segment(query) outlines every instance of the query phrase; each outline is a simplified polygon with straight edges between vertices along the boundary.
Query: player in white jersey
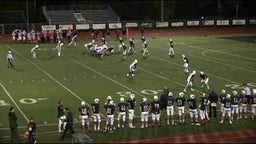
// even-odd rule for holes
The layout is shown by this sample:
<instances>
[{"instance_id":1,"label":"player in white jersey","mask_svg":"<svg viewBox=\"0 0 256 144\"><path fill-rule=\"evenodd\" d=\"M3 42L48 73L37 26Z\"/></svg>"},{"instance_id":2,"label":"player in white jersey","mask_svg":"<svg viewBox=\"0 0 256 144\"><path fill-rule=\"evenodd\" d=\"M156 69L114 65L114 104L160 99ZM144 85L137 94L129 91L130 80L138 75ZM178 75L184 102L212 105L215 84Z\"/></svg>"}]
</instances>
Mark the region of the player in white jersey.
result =
<instances>
[{"instance_id":1,"label":"player in white jersey","mask_svg":"<svg viewBox=\"0 0 256 144\"><path fill-rule=\"evenodd\" d=\"M76 43L77 35L74 35L71 40L71 42L67 45L69 46L73 44L76 46Z\"/></svg>"},{"instance_id":2,"label":"player in white jersey","mask_svg":"<svg viewBox=\"0 0 256 144\"><path fill-rule=\"evenodd\" d=\"M63 43L60 41L58 41L56 48L58 56L62 55L61 54Z\"/></svg>"},{"instance_id":3,"label":"player in white jersey","mask_svg":"<svg viewBox=\"0 0 256 144\"><path fill-rule=\"evenodd\" d=\"M184 64L183 67L184 65L184 70L187 74L189 71L188 72L189 60L188 59L183 53L182 56Z\"/></svg>"},{"instance_id":4,"label":"player in white jersey","mask_svg":"<svg viewBox=\"0 0 256 144\"><path fill-rule=\"evenodd\" d=\"M187 82L185 88L184 87L184 92L187 92L187 90L191 89L189 90L194 91L195 91L193 88L194 79L196 72L197 71L193 71L188 75L187 80Z\"/></svg>"},{"instance_id":5,"label":"player in white jersey","mask_svg":"<svg viewBox=\"0 0 256 144\"><path fill-rule=\"evenodd\" d=\"M169 46L169 51L168 55L173 57L174 55L174 44L172 39L169 39L170 47Z\"/></svg>"},{"instance_id":6,"label":"player in white jersey","mask_svg":"<svg viewBox=\"0 0 256 144\"><path fill-rule=\"evenodd\" d=\"M8 64L8 68L10 68L10 67L14 68L14 66L12 62L14 59L13 55L12 57L12 52L10 51L8 51L7 58Z\"/></svg>"},{"instance_id":7,"label":"player in white jersey","mask_svg":"<svg viewBox=\"0 0 256 144\"><path fill-rule=\"evenodd\" d=\"M135 59L131 65L129 67L129 74L128 72L127 77L132 76L133 78L134 74L135 70L136 72L137 63L137 59Z\"/></svg>"},{"instance_id":8,"label":"player in white jersey","mask_svg":"<svg viewBox=\"0 0 256 144\"><path fill-rule=\"evenodd\" d=\"M32 56L33 58L37 58L37 54L38 48L40 46L36 45L31 49Z\"/></svg>"}]
</instances>

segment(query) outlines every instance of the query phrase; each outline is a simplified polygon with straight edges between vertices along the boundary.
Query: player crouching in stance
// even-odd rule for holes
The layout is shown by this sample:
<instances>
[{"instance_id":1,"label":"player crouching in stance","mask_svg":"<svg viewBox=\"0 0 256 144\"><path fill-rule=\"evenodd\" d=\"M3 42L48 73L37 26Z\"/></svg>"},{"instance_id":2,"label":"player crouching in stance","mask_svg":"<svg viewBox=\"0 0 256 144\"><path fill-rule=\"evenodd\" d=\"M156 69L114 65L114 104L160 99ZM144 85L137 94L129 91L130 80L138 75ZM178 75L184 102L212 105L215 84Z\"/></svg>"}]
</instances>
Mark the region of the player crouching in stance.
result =
<instances>
[{"instance_id":1,"label":"player crouching in stance","mask_svg":"<svg viewBox=\"0 0 256 144\"><path fill-rule=\"evenodd\" d=\"M69 46L73 44L74 44L75 48L76 47L76 43L77 35L74 35L71 40L71 42L67 45Z\"/></svg>"},{"instance_id":2,"label":"player crouching in stance","mask_svg":"<svg viewBox=\"0 0 256 144\"><path fill-rule=\"evenodd\" d=\"M81 105L78 110L79 112L79 117L81 121L82 127L82 131L85 132L90 132L89 119L89 106L86 105L85 101L83 101L82 100Z\"/></svg>"},{"instance_id":3,"label":"player crouching in stance","mask_svg":"<svg viewBox=\"0 0 256 144\"><path fill-rule=\"evenodd\" d=\"M130 94L130 99L127 100L128 108L129 123L129 128L135 128L135 126L133 126L134 115L134 111L136 104L135 94Z\"/></svg>"},{"instance_id":4,"label":"player crouching in stance","mask_svg":"<svg viewBox=\"0 0 256 144\"><path fill-rule=\"evenodd\" d=\"M200 125L200 123L198 123L198 113L197 109L198 109L197 101L194 94L191 94L189 99L187 101L189 106L189 110L190 116L191 125Z\"/></svg>"},{"instance_id":5,"label":"player crouching in stance","mask_svg":"<svg viewBox=\"0 0 256 144\"><path fill-rule=\"evenodd\" d=\"M207 120L207 114L208 116L207 112L207 108L206 110L208 104L210 103L208 99L205 94L206 93L201 93L200 96L200 102L199 109L200 111L201 125L204 125L205 123L206 118Z\"/></svg>"},{"instance_id":6,"label":"player crouching in stance","mask_svg":"<svg viewBox=\"0 0 256 144\"><path fill-rule=\"evenodd\" d=\"M101 119L101 117L99 111L99 105L100 107L99 103L99 99L95 98L97 99L94 99L94 103L91 104L92 111L92 115L94 122L94 130L96 131L100 131Z\"/></svg>"},{"instance_id":7,"label":"player crouching in stance","mask_svg":"<svg viewBox=\"0 0 256 144\"><path fill-rule=\"evenodd\" d=\"M203 88L205 85L209 91L209 87L208 83L209 79L207 75L202 71L201 70L199 77L200 75L201 81L201 87Z\"/></svg>"},{"instance_id":8,"label":"player crouching in stance","mask_svg":"<svg viewBox=\"0 0 256 144\"><path fill-rule=\"evenodd\" d=\"M187 92L188 89L192 90L190 91L195 91L193 88L194 79L196 72L197 71L193 71L188 75L187 80L187 82L185 87L184 92Z\"/></svg>"},{"instance_id":9,"label":"player crouching in stance","mask_svg":"<svg viewBox=\"0 0 256 144\"><path fill-rule=\"evenodd\" d=\"M62 47L64 44L60 41L58 41L56 48L58 56L62 55L61 54Z\"/></svg>"},{"instance_id":10,"label":"player crouching in stance","mask_svg":"<svg viewBox=\"0 0 256 144\"><path fill-rule=\"evenodd\" d=\"M138 62L136 58L132 63L131 65L130 63L129 70L129 74L128 72L127 77L132 76L133 78L134 74L135 70L136 72L137 62Z\"/></svg>"},{"instance_id":11,"label":"player crouching in stance","mask_svg":"<svg viewBox=\"0 0 256 144\"><path fill-rule=\"evenodd\" d=\"M32 57L35 58L36 58L37 53L38 49L38 47L40 46L36 45L31 49Z\"/></svg>"},{"instance_id":12,"label":"player crouching in stance","mask_svg":"<svg viewBox=\"0 0 256 144\"><path fill-rule=\"evenodd\" d=\"M141 128L148 127L148 117L150 105L150 103L148 103L146 98L144 98L143 97L142 102L140 105L141 120Z\"/></svg>"},{"instance_id":13,"label":"player crouching in stance","mask_svg":"<svg viewBox=\"0 0 256 144\"><path fill-rule=\"evenodd\" d=\"M226 115L227 115L229 119L229 123L232 124L231 115L231 102L232 102L230 94L226 94L226 98L224 100L224 112L222 113L222 117L220 122L218 123L223 124L224 119Z\"/></svg>"},{"instance_id":14,"label":"player crouching in stance","mask_svg":"<svg viewBox=\"0 0 256 144\"><path fill-rule=\"evenodd\" d=\"M121 127L124 128L125 127L126 115L127 107L127 103L125 102L123 96L122 98L121 96L120 101L118 104L119 112L118 111L118 116L117 121L118 119L118 124L117 128L120 128L120 123L121 125Z\"/></svg>"},{"instance_id":15,"label":"player crouching in stance","mask_svg":"<svg viewBox=\"0 0 256 144\"><path fill-rule=\"evenodd\" d=\"M156 123L156 120L159 127L161 125L160 118L160 102L158 98L158 96L154 96L154 100L150 103L150 109L152 116L152 127L154 127Z\"/></svg>"},{"instance_id":16,"label":"player crouching in stance","mask_svg":"<svg viewBox=\"0 0 256 144\"><path fill-rule=\"evenodd\" d=\"M104 132L110 131L108 132L113 133L114 127L114 119L115 105L113 101L111 100L107 103L106 103L104 107L106 112L106 123L105 130Z\"/></svg>"}]
</instances>

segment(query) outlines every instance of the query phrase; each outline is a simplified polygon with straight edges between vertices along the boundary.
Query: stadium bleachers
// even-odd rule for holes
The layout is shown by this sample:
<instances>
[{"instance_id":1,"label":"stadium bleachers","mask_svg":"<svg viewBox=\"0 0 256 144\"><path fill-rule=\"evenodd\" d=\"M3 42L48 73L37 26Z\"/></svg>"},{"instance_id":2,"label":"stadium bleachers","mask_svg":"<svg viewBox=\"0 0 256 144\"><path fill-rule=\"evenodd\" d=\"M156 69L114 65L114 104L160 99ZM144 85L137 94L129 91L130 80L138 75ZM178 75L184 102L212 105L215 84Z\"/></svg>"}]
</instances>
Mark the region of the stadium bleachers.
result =
<instances>
[{"instance_id":1,"label":"stadium bleachers","mask_svg":"<svg viewBox=\"0 0 256 144\"><path fill-rule=\"evenodd\" d=\"M49 18L52 24L53 23L69 23L67 22L77 23L79 22L75 16L74 17L74 12L71 10L49 10L51 11L46 11L46 13Z\"/></svg>"},{"instance_id":2,"label":"stadium bleachers","mask_svg":"<svg viewBox=\"0 0 256 144\"><path fill-rule=\"evenodd\" d=\"M86 18L84 19L90 20L97 23L98 22L105 22L118 21L118 16L110 11L111 10L81 10L82 15Z\"/></svg>"}]
</instances>

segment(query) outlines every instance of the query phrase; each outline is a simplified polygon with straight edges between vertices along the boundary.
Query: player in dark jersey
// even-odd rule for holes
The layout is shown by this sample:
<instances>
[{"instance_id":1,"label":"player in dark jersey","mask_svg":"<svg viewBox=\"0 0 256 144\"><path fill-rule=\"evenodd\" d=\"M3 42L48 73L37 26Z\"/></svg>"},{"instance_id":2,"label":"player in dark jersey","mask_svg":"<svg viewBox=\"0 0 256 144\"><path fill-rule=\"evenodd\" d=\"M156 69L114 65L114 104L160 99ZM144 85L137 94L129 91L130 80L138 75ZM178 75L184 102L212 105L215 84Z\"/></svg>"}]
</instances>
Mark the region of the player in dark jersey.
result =
<instances>
[{"instance_id":1,"label":"player in dark jersey","mask_svg":"<svg viewBox=\"0 0 256 144\"><path fill-rule=\"evenodd\" d=\"M120 35L119 37L119 48L118 53L121 53L121 49L123 48L123 44L124 42L122 37Z\"/></svg>"},{"instance_id":2,"label":"player in dark jersey","mask_svg":"<svg viewBox=\"0 0 256 144\"><path fill-rule=\"evenodd\" d=\"M91 42L94 46L96 38L96 37L93 31L91 34Z\"/></svg>"},{"instance_id":3,"label":"player in dark jersey","mask_svg":"<svg viewBox=\"0 0 256 144\"><path fill-rule=\"evenodd\" d=\"M222 114L222 118L220 122L218 123L222 124L224 120L225 116L226 115L227 115L229 119L229 123L232 124L231 115L231 104L232 102L230 94L226 94L226 97L224 101L224 110Z\"/></svg>"},{"instance_id":4,"label":"player in dark jersey","mask_svg":"<svg viewBox=\"0 0 256 144\"><path fill-rule=\"evenodd\" d=\"M179 120L180 125L181 124L185 124L185 104L186 100L184 96L184 94L185 93L181 92L179 93L179 97L176 98L177 110L178 110Z\"/></svg>"},{"instance_id":5,"label":"player in dark jersey","mask_svg":"<svg viewBox=\"0 0 256 144\"><path fill-rule=\"evenodd\" d=\"M166 111L167 103L167 101L166 101L169 96L168 97L169 91L169 89L165 86L163 89L163 91L160 97L160 112L161 114L159 115L163 115L164 111Z\"/></svg>"},{"instance_id":6,"label":"player in dark jersey","mask_svg":"<svg viewBox=\"0 0 256 144\"><path fill-rule=\"evenodd\" d=\"M154 127L156 123L156 120L159 127L161 125L160 118L160 102L158 98L158 96L154 96L154 100L150 103L150 109L152 117L152 126Z\"/></svg>"},{"instance_id":7,"label":"player in dark jersey","mask_svg":"<svg viewBox=\"0 0 256 144\"><path fill-rule=\"evenodd\" d=\"M233 122L235 115L236 117L236 119L239 120L239 109L237 108L239 108L238 104L239 106L240 97L237 92L238 91L233 91L231 97L232 102L231 105L232 105L231 112L231 119Z\"/></svg>"},{"instance_id":8,"label":"player in dark jersey","mask_svg":"<svg viewBox=\"0 0 256 144\"><path fill-rule=\"evenodd\" d=\"M82 131L85 132L90 132L89 117L89 105L88 107L84 101L83 102L82 100L81 105L78 110L79 112L79 116L81 121L82 127Z\"/></svg>"},{"instance_id":9,"label":"player in dark jersey","mask_svg":"<svg viewBox=\"0 0 256 144\"><path fill-rule=\"evenodd\" d=\"M120 101L117 106L118 106L118 119L117 117L118 122L118 126L116 127L120 128L121 121L122 119L122 123L121 127L124 128L125 126L126 116L127 106L128 106L126 102L125 103L123 96L122 98L121 96Z\"/></svg>"},{"instance_id":10,"label":"player in dark jersey","mask_svg":"<svg viewBox=\"0 0 256 144\"><path fill-rule=\"evenodd\" d=\"M174 125L174 117L173 116L174 112L174 108L175 98L173 96L172 92L170 92L169 91L168 96L166 100L166 110L167 124L168 126L170 123L170 114L171 116L172 125Z\"/></svg>"},{"instance_id":11,"label":"player in dark jersey","mask_svg":"<svg viewBox=\"0 0 256 144\"><path fill-rule=\"evenodd\" d=\"M168 55L172 57L174 57L174 44L172 39L169 39L169 43L170 47L169 46L169 51Z\"/></svg>"},{"instance_id":12,"label":"player in dark jersey","mask_svg":"<svg viewBox=\"0 0 256 144\"><path fill-rule=\"evenodd\" d=\"M205 94L206 93L201 93L200 96L200 103L199 107L200 111L201 125L204 125L206 121L205 121L207 118L207 106L209 103L209 101Z\"/></svg>"},{"instance_id":13,"label":"player in dark jersey","mask_svg":"<svg viewBox=\"0 0 256 144\"><path fill-rule=\"evenodd\" d=\"M132 54L135 53L135 45L134 38L130 38L129 41L130 47L129 45L128 54Z\"/></svg>"},{"instance_id":14,"label":"player in dark jersey","mask_svg":"<svg viewBox=\"0 0 256 144\"><path fill-rule=\"evenodd\" d=\"M101 118L99 110L100 108L99 99L95 98L97 99L94 99L94 103L91 104L92 115L94 122L94 130L96 131L100 131L101 123Z\"/></svg>"},{"instance_id":15,"label":"player in dark jersey","mask_svg":"<svg viewBox=\"0 0 256 144\"><path fill-rule=\"evenodd\" d=\"M244 114L244 118L247 119L247 114L248 100L244 90L242 90L240 96L240 98L241 102L240 100L241 103L239 108L240 112L239 120L240 119L242 119Z\"/></svg>"},{"instance_id":16,"label":"player in dark jersey","mask_svg":"<svg viewBox=\"0 0 256 144\"><path fill-rule=\"evenodd\" d=\"M105 132L110 131L108 132L113 133L114 127L114 119L115 105L113 101L112 100L108 102L110 103L105 104L104 109L105 107L106 115L106 123Z\"/></svg>"},{"instance_id":17,"label":"player in dark jersey","mask_svg":"<svg viewBox=\"0 0 256 144\"><path fill-rule=\"evenodd\" d=\"M205 85L209 91L209 87L208 83L209 79L207 75L202 71L201 71L199 76L201 79L200 83L201 81L201 87L203 88Z\"/></svg>"},{"instance_id":18,"label":"player in dark jersey","mask_svg":"<svg viewBox=\"0 0 256 144\"><path fill-rule=\"evenodd\" d=\"M184 72L188 73L189 71L188 72L189 61L187 57L183 54L182 53L182 58L184 63L183 67L184 65Z\"/></svg>"},{"instance_id":19,"label":"player in dark jersey","mask_svg":"<svg viewBox=\"0 0 256 144\"><path fill-rule=\"evenodd\" d=\"M194 94L191 94L189 99L187 101L189 106L189 110L190 116L191 125L200 125L198 122L198 113L197 109L198 109L197 101Z\"/></svg>"},{"instance_id":20,"label":"player in dark jersey","mask_svg":"<svg viewBox=\"0 0 256 144\"><path fill-rule=\"evenodd\" d=\"M256 89L253 89L252 91L252 95L250 99L251 109L252 115L252 119L253 121L256 117Z\"/></svg>"},{"instance_id":21,"label":"player in dark jersey","mask_svg":"<svg viewBox=\"0 0 256 144\"><path fill-rule=\"evenodd\" d=\"M133 77L136 75L134 74L136 70L138 61L137 60L136 58L130 65L129 68L129 72L125 75L128 77L132 76Z\"/></svg>"},{"instance_id":22,"label":"player in dark jersey","mask_svg":"<svg viewBox=\"0 0 256 144\"><path fill-rule=\"evenodd\" d=\"M146 98L143 98L142 103L140 105L141 119L141 128L148 127L148 117L150 105L150 103L148 103Z\"/></svg>"},{"instance_id":23,"label":"player in dark jersey","mask_svg":"<svg viewBox=\"0 0 256 144\"><path fill-rule=\"evenodd\" d=\"M148 50L148 45L146 39L143 44L143 57L149 56L150 54Z\"/></svg>"},{"instance_id":24,"label":"player in dark jersey","mask_svg":"<svg viewBox=\"0 0 256 144\"><path fill-rule=\"evenodd\" d=\"M127 100L128 113L129 121L129 128L135 128L135 126L133 126L134 115L135 105L136 107L136 102L135 95L133 94L131 94L130 97L131 98Z\"/></svg>"},{"instance_id":25,"label":"player in dark jersey","mask_svg":"<svg viewBox=\"0 0 256 144\"><path fill-rule=\"evenodd\" d=\"M101 38L102 44L102 45L106 45L107 44L106 41L105 37L103 37Z\"/></svg>"},{"instance_id":26,"label":"player in dark jersey","mask_svg":"<svg viewBox=\"0 0 256 144\"><path fill-rule=\"evenodd\" d=\"M219 95L220 103L220 108L222 115L224 111L224 101L226 97L226 92L223 88L221 91L221 94Z\"/></svg>"},{"instance_id":27,"label":"player in dark jersey","mask_svg":"<svg viewBox=\"0 0 256 144\"><path fill-rule=\"evenodd\" d=\"M64 113L64 109L63 102L62 101L58 101L57 112L57 117L59 120L58 125L58 129L59 133L63 132L64 129L66 125L65 118L66 120L66 117Z\"/></svg>"}]
</instances>

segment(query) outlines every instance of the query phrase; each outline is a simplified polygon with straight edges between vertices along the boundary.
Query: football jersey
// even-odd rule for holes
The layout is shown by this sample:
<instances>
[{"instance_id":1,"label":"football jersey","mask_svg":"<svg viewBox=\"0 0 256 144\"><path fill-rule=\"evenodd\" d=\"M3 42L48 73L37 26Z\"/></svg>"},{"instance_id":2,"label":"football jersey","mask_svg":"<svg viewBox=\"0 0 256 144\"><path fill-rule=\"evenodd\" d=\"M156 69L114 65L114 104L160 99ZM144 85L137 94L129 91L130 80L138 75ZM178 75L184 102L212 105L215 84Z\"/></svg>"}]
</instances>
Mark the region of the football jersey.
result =
<instances>
[{"instance_id":1,"label":"football jersey","mask_svg":"<svg viewBox=\"0 0 256 144\"><path fill-rule=\"evenodd\" d=\"M127 100L127 103L128 109L134 109L135 108L136 100L134 99L131 99Z\"/></svg>"},{"instance_id":2,"label":"football jersey","mask_svg":"<svg viewBox=\"0 0 256 144\"><path fill-rule=\"evenodd\" d=\"M135 47L134 41L132 40L128 41L130 42L130 47Z\"/></svg>"},{"instance_id":3,"label":"football jersey","mask_svg":"<svg viewBox=\"0 0 256 144\"><path fill-rule=\"evenodd\" d=\"M127 105L128 104L124 102L120 102L118 105L119 109L119 112L126 112Z\"/></svg>"},{"instance_id":4,"label":"football jersey","mask_svg":"<svg viewBox=\"0 0 256 144\"><path fill-rule=\"evenodd\" d=\"M147 102L143 102L140 104L141 110L141 112L148 112L149 110L149 106L151 105Z\"/></svg>"},{"instance_id":5,"label":"football jersey","mask_svg":"<svg viewBox=\"0 0 256 144\"><path fill-rule=\"evenodd\" d=\"M184 63L189 63L188 58L186 57L183 58Z\"/></svg>"},{"instance_id":6,"label":"football jersey","mask_svg":"<svg viewBox=\"0 0 256 144\"><path fill-rule=\"evenodd\" d=\"M224 107L227 108L231 108L231 106L232 100L227 98L224 100Z\"/></svg>"},{"instance_id":7,"label":"football jersey","mask_svg":"<svg viewBox=\"0 0 256 144\"><path fill-rule=\"evenodd\" d=\"M185 101L187 100L183 97L178 97L177 99L176 97L176 102L178 107L186 106L185 105Z\"/></svg>"},{"instance_id":8,"label":"football jersey","mask_svg":"<svg viewBox=\"0 0 256 144\"><path fill-rule=\"evenodd\" d=\"M196 99L189 98L187 101L189 106L189 109L196 109L197 107L197 103Z\"/></svg>"},{"instance_id":9,"label":"football jersey","mask_svg":"<svg viewBox=\"0 0 256 144\"><path fill-rule=\"evenodd\" d=\"M100 105L97 103L93 103L92 105L91 103L92 111L94 114L98 114L99 113L99 109Z\"/></svg>"},{"instance_id":10,"label":"football jersey","mask_svg":"<svg viewBox=\"0 0 256 144\"><path fill-rule=\"evenodd\" d=\"M223 105L225 98L226 100L226 94L221 94L219 95L220 101Z\"/></svg>"},{"instance_id":11,"label":"football jersey","mask_svg":"<svg viewBox=\"0 0 256 144\"><path fill-rule=\"evenodd\" d=\"M105 108L107 115L113 115L115 110L115 105L112 105L109 104L105 105Z\"/></svg>"},{"instance_id":12,"label":"football jersey","mask_svg":"<svg viewBox=\"0 0 256 144\"><path fill-rule=\"evenodd\" d=\"M64 110L63 112L64 108L63 105L58 105L57 108L57 113L58 111L57 117L60 117L64 115Z\"/></svg>"},{"instance_id":13,"label":"football jersey","mask_svg":"<svg viewBox=\"0 0 256 144\"><path fill-rule=\"evenodd\" d=\"M237 95L232 95L231 97L232 103L230 104L234 105L238 105L238 102L240 97Z\"/></svg>"},{"instance_id":14,"label":"football jersey","mask_svg":"<svg viewBox=\"0 0 256 144\"><path fill-rule=\"evenodd\" d=\"M202 110L205 110L208 102L208 99L205 97L201 97L200 100L200 108L198 109Z\"/></svg>"},{"instance_id":15,"label":"football jersey","mask_svg":"<svg viewBox=\"0 0 256 144\"><path fill-rule=\"evenodd\" d=\"M247 104L248 100L247 102L247 98L246 95L242 95L241 93L240 97L242 105L243 104Z\"/></svg>"},{"instance_id":16,"label":"football jersey","mask_svg":"<svg viewBox=\"0 0 256 144\"><path fill-rule=\"evenodd\" d=\"M172 47L173 49L174 45L172 41L170 43L170 47Z\"/></svg>"},{"instance_id":17,"label":"football jersey","mask_svg":"<svg viewBox=\"0 0 256 144\"><path fill-rule=\"evenodd\" d=\"M251 98L251 104L256 104L256 95L252 95Z\"/></svg>"},{"instance_id":18,"label":"football jersey","mask_svg":"<svg viewBox=\"0 0 256 144\"><path fill-rule=\"evenodd\" d=\"M79 109L79 111L82 116L85 115L89 115L89 107L87 106L81 106Z\"/></svg>"},{"instance_id":19,"label":"football jersey","mask_svg":"<svg viewBox=\"0 0 256 144\"><path fill-rule=\"evenodd\" d=\"M151 108L152 112L152 113L157 114L161 113L160 112L160 101L153 101L151 102L151 106L152 110Z\"/></svg>"},{"instance_id":20,"label":"football jersey","mask_svg":"<svg viewBox=\"0 0 256 144\"><path fill-rule=\"evenodd\" d=\"M206 74L200 74L200 78L204 80L206 80L208 78Z\"/></svg>"},{"instance_id":21,"label":"football jersey","mask_svg":"<svg viewBox=\"0 0 256 144\"><path fill-rule=\"evenodd\" d=\"M167 106L173 106L175 101L175 98L168 96L167 99Z\"/></svg>"}]
</instances>

